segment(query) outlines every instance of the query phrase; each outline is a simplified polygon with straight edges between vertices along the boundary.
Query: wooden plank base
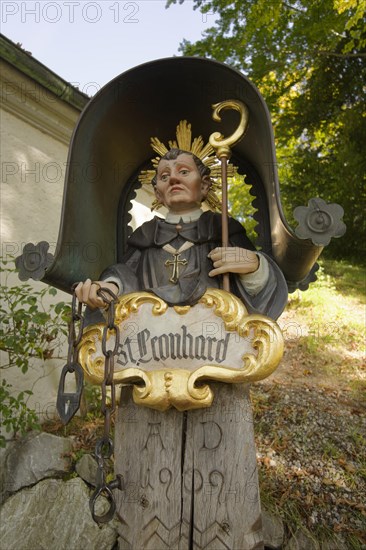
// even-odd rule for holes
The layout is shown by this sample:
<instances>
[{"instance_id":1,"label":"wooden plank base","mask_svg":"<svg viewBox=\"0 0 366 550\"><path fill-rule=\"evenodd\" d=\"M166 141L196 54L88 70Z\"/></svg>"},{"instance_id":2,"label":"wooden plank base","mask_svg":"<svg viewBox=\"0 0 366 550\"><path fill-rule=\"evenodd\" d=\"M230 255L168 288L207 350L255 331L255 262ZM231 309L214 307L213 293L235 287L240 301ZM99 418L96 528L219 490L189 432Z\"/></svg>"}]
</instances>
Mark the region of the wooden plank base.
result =
<instances>
[{"instance_id":1,"label":"wooden plank base","mask_svg":"<svg viewBox=\"0 0 366 550\"><path fill-rule=\"evenodd\" d=\"M131 387L122 388L121 402L116 422L115 443L115 472L123 475L125 482L125 491L115 491L119 521L119 550L244 550L263 549L260 506L252 414L248 386L214 383L212 387L215 393L214 403L210 408L184 412L171 409L163 413L134 405L131 395Z\"/></svg>"}]
</instances>

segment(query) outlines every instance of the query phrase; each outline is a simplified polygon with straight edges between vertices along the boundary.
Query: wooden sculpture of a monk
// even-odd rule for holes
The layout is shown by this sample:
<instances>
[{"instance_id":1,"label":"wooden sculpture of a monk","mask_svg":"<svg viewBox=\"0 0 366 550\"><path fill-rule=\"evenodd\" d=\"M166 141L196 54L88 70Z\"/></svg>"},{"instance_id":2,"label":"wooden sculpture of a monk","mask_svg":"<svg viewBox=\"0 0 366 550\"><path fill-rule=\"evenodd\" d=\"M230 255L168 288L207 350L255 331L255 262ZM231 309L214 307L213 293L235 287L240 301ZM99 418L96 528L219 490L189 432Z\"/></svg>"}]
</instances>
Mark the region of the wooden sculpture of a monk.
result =
<instances>
[{"instance_id":1,"label":"wooden sculpture of a monk","mask_svg":"<svg viewBox=\"0 0 366 550\"><path fill-rule=\"evenodd\" d=\"M280 315L287 301L287 286L282 273L274 261L269 257L256 251L241 224L233 219L229 218L229 233L230 247L222 248L221 243L221 215L209 211L203 212L200 205L206 198L211 185L210 170L200 159L191 153L177 149L171 149L159 162L156 175L152 181L157 200L169 210L165 221L157 217L138 228L129 238L127 252L121 263L111 266L103 272L99 281L87 280L76 287L76 294L79 300L93 309L106 306L102 299L96 293L101 284L119 295L139 290L151 291L171 305L195 305L209 287L221 288L221 274L231 273L231 291L243 301L249 312L261 313L275 319Z\"/></svg>"},{"instance_id":2,"label":"wooden sculpture of a monk","mask_svg":"<svg viewBox=\"0 0 366 550\"><path fill-rule=\"evenodd\" d=\"M116 493L120 550L222 550L244 550L263 549L263 542L253 426L248 384L213 382L215 396L211 407L185 411L170 408L163 412L136 405L133 400L131 387L123 387L115 431L115 471L124 477L125 489ZM160 159L152 182L157 200L169 209L165 220L157 217L136 229L128 239L128 248L122 262L106 269L98 281L87 280L76 287L76 296L91 309L89 323L98 322L93 318L106 303L96 294L101 285L119 295L146 290L172 306L195 306L209 288L222 289L222 275L229 272L231 293L239 298L250 313L259 313L275 319L283 310L287 297L287 286L281 271L271 258L256 251L240 223L229 218L229 248L221 246L221 216L211 211L202 212L201 203L206 199L212 184L209 168L189 151L172 149ZM170 370L175 367L169 364L164 379L165 389L169 394Z\"/></svg>"}]
</instances>

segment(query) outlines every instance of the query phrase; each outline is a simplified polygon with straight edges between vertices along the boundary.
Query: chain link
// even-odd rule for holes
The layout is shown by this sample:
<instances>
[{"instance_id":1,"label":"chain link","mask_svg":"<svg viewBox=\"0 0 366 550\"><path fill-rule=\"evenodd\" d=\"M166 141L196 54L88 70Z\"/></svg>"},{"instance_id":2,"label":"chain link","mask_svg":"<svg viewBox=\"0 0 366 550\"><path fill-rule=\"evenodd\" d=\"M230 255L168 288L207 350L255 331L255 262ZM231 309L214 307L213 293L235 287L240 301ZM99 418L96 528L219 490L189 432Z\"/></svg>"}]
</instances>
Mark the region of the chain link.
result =
<instances>
[{"instance_id":1,"label":"chain link","mask_svg":"<svg viewBox=\"0 0 366 550\"><path fill-rule=\"evenodd\" d=\"M83 371L78 361L78 347L83 333L84 321L84 317L82 311L83 304L77 300L75 292L76 285L73 285L72 291L73 291L71 310L71 316L68 328L68 345L67 362L61 373L58 391L56 407L63 424L68 424L79 408L83 386L83 382L84 378ZM71 374L75 373L76 388L75 392L65 392L65 382L67 374Z\"/></svg>"},{"instance_id":2,"label":"chain link","mask_svg":"<svg viewBox=\"0 0 366 550\"><path fill-rule=\"evenodd\" d=\"M119 328L115 323L115 308L117 301L117 296L107 288L100 287L97 292L106 304L107 312L107 322L102 334L102 352L105 358L104 378L101 386L102 396L101 411L104 416L104 423L103 436L96 441L95 454L97 463L96 488L90 499L89 505L93 519L99 526L112 520L115 513L116 507L112 489L123 489L123 477L119 475L112 481L107 484L106 475L106 461L112 457L114 450L114 444L110 436L111 430L111 420L116 408L116 402L114 378L114 361L117 354L120 342L120 333ZM61 374L57 398L57 410L63 423L67 424L80 407L80 402L83 386L83 371L78 361L78 347L82 338L84 325L83 304L78 301L75 293L76 283L72 288L73 293L71 309L71 318L69 324L67 362L63 369ZM74 393L65 393L65 378L68 373L75 373L76 383L76 389ZM109 509L103 515L96 515L96 503L100 496L108 500ZM108 398L108 387L110 387L110 398ZM114 346L110 346L114 336Z\"/></svg>"},{"instance_id":3,"label":"chain link","mask_svg":"<svg viewBox=\"0 0 366 550\"><path fill-rule=\"evenodd\" d=\"M95 455L97 462L96 488L90 499L90 507L93 520L99 525L112 521L116 508L115 502L112 489L123 489L123 479L121 475L117 475L115 479L108 483L106 482L105 461L112 457L114 450L114 446L113 441L110 436L111 430L111 420L116 407L115 386L114 379L114 361L117 354L120 342L120 333L119 328L115 323L115 309L117 297L113 292L106 288L101 287L97 292L107 305L107 322L104 328L102 338L102 352L105 358L104 373L104 378L101 387L102 394L101 411L104 416L104 425L103 436L97 440L95 450ZM96 502L101 495L106 498L110 507L103 515L97 515L96 510ZM108 386L110 389L110 398L108 399L107 390ZM113 347L109 347L114 338L114 342Z\"/></svg>"}]
</instances>

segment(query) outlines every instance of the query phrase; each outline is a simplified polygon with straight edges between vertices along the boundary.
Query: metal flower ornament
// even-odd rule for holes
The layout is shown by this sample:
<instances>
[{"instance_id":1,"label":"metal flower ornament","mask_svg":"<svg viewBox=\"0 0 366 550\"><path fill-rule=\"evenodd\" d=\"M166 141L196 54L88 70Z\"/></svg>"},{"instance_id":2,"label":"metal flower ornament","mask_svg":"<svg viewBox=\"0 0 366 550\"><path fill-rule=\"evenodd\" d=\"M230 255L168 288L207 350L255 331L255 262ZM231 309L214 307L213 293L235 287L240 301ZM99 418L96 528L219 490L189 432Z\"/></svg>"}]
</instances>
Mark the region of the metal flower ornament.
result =
<instances>
[{"instance_id":1,"label":"metal flower ornament","mask_svg":"<svg viewBox=\"0 0 366 550\"><path fill-rule=\"evenodd\" d=\"M41 241L36 246L32 243L27 243L24 247L22 256L17 257L15 261L16 267L19 271L18 277L21 281L25 281L31 278L34 280L41 280L49 266L53 263L53 254L48 253L49 243L45 241Z\"/></svg>"},{"instance_id":2,"label":"metal flower ornament","mask_svg":"<svg viewBox=\"0 0 366 550\"><path fill-rule=\"evenodd\" d=\"M308 203L308 207L300 206L294 209L294 217L299 224L295 230L296 235L302 239L310 239L314 245L323 246L328 245L332 237L340 237L344 235L346 227L342 220L344 212L343 208L339 205L334 203L327 204L322 198L311 198Z\"/></svg>"}]
</instances>

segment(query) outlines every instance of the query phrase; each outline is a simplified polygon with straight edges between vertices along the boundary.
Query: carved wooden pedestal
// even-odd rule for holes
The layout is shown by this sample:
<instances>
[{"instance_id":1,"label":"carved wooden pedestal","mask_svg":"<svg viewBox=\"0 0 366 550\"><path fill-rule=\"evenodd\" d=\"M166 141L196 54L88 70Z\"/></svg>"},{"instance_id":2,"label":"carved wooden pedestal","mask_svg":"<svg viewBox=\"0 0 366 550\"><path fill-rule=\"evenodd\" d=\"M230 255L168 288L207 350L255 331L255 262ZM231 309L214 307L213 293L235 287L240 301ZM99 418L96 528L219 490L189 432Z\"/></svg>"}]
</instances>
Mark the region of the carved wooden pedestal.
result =
<instances>
[{"instance_id":1,"label":"carved wooden pedestal","mask_svg":"<svg viewBox=\"0 0 366 550\"><path fill-rule=\"evenodd\" d=\"M116 474L121 474L125 482L124 492L115 491L120 522L119 550L250 550L263 547L253 426L247 383L263 379L275 370L283 354L283 339L278 324L260 314L248 314L243 304L232 294L219 289L209 289L195 306L170 306L155 295L145 292L122 295L115 309L115 323L120 330L105 330L104 324L92 325L85 330L79 348L79 360L89 379L95 383L103 383L106 371L104 345L115 357L113 381L117 384L135 384L124 387L116 425L115 444Z\"/></svg>"},{"instance_id":2,"label":"carved wooden pedestal","mask_svg":"<svg viewBox=\"0 0 366 550\"><path fill-rule=\"evenodd\" d=\"M123 388L121 402L116 423L115 443L116 473L124 475L125 491L116 491L117 508L120 525L119 550L249 550L263 548L260 507L252 416L248 385L215 383L212 387L215 395L213 405L209 408L183 412L172 409L162 412L135 405L132 400L130 387Z\"/></svg>"}]
</instances>

